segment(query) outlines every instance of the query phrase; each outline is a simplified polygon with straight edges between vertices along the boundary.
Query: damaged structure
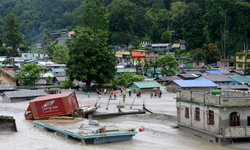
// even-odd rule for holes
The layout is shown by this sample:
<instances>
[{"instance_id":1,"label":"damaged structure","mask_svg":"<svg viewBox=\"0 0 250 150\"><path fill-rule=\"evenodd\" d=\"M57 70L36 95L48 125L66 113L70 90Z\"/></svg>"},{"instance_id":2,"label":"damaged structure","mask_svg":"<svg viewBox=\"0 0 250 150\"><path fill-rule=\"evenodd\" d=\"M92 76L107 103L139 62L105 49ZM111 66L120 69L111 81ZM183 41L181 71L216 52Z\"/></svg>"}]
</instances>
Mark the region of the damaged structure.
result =
<instances>
[{"instance_id":1,"label":"damaged structure","mask_svg":"<svg viewBox=\"0 0 250 150\"><path fill-rule=\"evenodd\" d=\"M250 95L247 93L243 93L235 91L221 91L221 96L210 95L209 93L203 92L195 92L182 90L177 92L176 100L177 114L177 122L180 129L187 132L202 138L211 142L223 145L231 143L233 139L244 138L250 138L250 108L249 110L250 102Z\"/></svg>"}]
</instances>

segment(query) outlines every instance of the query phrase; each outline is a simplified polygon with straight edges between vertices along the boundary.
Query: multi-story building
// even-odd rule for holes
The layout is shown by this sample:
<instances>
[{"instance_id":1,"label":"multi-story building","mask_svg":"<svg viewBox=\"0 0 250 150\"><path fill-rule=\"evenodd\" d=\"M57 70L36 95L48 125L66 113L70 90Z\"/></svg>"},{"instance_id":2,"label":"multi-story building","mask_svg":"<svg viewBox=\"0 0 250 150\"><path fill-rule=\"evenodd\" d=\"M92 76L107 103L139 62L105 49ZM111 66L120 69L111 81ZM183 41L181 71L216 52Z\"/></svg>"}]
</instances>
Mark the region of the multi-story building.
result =
<instances>
[{"instance_id":1,"label":"multi-story building","mask_svg":"<svg viewBox=\"0 0 250 150\"><path fill-rule=\"evenodd\" d=\"M233 139L242 138L250 138L250 111L249 107L250 95L246 93L242 93L231 91L222 91L222 96L217 96L209 94L205 92L198 92L186 91L182 90L177 92L176 100L177 114L177 122L180 129L187 132L207 140L211 142L216 143L222 145L226 144L231 143Z\"/></svg>"},{"instance_id":2,"label":"multi-story building","mask_svg":"<svg viewBox=\"0 0 250 150\"><path fill-rule=\"evenodd\" d=\"M133 65L135 65L144 66L145 64L145 58L146 54L144 53L147 51L143 50L136 50L132 51L132 61Z\"/></svg>"},{"instance_id":3,"label":"multi-story building","mask_svg":"<svg viewBox=\"0 0 250 150\"><path fill-rule=\"evenodd\" d=\"M236 52L236 70L244 70L245 68L245 62L246 56L246 52ZM247 68L250 67L250 52L248 52L247 61L247 67L246 65Z\"/></svg>"}]
</instances>

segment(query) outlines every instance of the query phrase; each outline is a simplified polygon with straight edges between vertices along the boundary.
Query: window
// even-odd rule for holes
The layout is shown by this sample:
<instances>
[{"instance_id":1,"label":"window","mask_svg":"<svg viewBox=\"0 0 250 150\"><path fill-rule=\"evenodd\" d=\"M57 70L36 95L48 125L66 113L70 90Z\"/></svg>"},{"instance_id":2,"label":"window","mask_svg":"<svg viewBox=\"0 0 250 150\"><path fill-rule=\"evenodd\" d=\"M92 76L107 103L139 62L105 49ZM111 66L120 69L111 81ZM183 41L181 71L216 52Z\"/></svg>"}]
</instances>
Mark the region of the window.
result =
<instances>
[{"instance_id":1,"label":"window","mask_svg":"<svg viewBox=\"0 0 250 150\"><path fill-rule=\"evenodd\" d=\"M209 111L207 115L207 124L212 125L214 125L214 111L210 110Z\"/></svg>"},{"instance_id":2,"label":"window","mask_svg":"<svg viewBox=\"0 0 250 150\"><path fill-rule=\"evenodd\" d=\"M247 68L250 67L250 64L247 64Z\"/></svg>"},{"instance_id":3,"label":"window","mask_svg":"<svg viewBox=\"0 0 250 150\"><path fill-rule=\"evenodd\" d=\"M185 110L185 118L189 118L189 108L186 107Z\"/></svg>"},{"instance_id":4,"label":"window","mask_svg":"<svg viewBox=\"0 0 250 150\"><path fill-rule=\"evenodd\" d=\"M195 109L195 119L196 121L200 121L200 110L197 106Z\"/></svg>"},{"instance_id":5,"label":"window","mask_svg":"<svg viewBox=\"0 0 250 150\"><path fill-rule=\"evenodd\" d=\"M239 59L243 59L243 56L239 56Z\"/></svg>"},{"instance_id":6,"label":"window","mask_svg":"<svg viewBox=\"0 0 250 150\"><path fill-rule=\"evenodd\" d=\"M242 64L238 64L238 67L241 68L242 68Z\"/></svg>"},{"instance_id":7,"label":"window","mask_svg":"<svg viewBox=\"0 0 250 150\"><path fill-rule=\"evenodd\" d=\"M230 117L229 120L229 126L240 126L240 114L237 112L232 112L229 117Z\"/></svg>"},{"instance_id":8,"label":"window","mask_svg":"<svg viewBox=\"0 0 250 150\"><path fill-rule=\"evenodd\" d=\"M196 62L196 65L199 65L199 62Z\"/></svg>"},{"instance_id":9,"label":"window","mask_svg":"<svg viewBox=\"0 0 250 150\"><path fill-rule=\"evenodd\" d=\"M248 54L247 59L250 59L250 55L249 56Z\"/></svg>"}]
</instances>

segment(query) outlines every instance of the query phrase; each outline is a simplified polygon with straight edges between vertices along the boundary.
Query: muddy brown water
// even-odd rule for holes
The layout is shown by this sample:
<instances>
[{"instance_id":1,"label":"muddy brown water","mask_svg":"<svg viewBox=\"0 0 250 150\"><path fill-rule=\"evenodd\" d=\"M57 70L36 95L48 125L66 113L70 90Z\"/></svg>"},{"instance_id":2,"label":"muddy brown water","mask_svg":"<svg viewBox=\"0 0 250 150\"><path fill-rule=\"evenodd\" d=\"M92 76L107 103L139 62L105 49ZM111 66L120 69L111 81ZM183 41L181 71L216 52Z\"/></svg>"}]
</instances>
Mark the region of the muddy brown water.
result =
<instances>
[{"instance_id":1,"label":"muddy brown water","mask_svg":"<svg viewBox=\"0 0 250 150\"><path fill-rule=\"evenodd\" d=\"M171 126L176 124L176 116L158 113L154 114L136 115L130 115L103 119L99 121L110 124L115 124L115 126L125 129L134 128L138 129L142 124L145 128L145 130L135 135L131 141L124 141L112 143L108 143L95 145L83 145L79 140L71 139L66 139L51 132L42 131L37 128L35 128L33 122L25 120L24 116L24 112L27 107L28 102L15 103L9 104L0 102L0 115L4 115L13 116L16 120L17 127L18 133L10 133L0 134L0 150L80 150L84 149L89 150L150 150L194 150L223 150L243 148L244 149L248 149L250 146L249 142L235 143L239 145L220 146L206 141L198 137L189 134L177 129L173 129ZM172 108L175 102L174 103L174 99L172 103L168 102L171 107L170 111L174 110ZM89 103L91 103L96 99L89 99ZM165 108L159 108L159 111L164 111ZM170 112L170 114L175 114L174 112ZM82 95L78 96L82 98ZM147 105L150 105L149 101ZM172 98L172 96L167 96Z\"/></svg>"}]
</instances>

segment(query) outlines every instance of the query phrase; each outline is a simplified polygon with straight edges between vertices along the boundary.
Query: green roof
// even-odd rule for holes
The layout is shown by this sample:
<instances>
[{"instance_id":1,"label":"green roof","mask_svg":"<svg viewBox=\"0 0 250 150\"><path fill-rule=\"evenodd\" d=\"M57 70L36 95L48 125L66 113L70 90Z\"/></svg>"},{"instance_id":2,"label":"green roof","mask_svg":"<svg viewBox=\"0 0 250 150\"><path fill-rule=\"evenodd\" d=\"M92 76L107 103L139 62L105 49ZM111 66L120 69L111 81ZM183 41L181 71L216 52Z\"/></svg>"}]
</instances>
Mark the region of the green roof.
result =
<instances>
[{"instance_id":1,"label":"green roof","mask_svg":"<svg viewBox=\"0 0 250 150\"><path fill-rule=\"evenodd\" d=\"M238 83L242 83L242 82L246 83L250 82L250 76L231 76L230 78L238 82Z\"/></svg>"},{"instance_id":2,"label":"green roof","mask_svg":"<svg viewBox=\"0 0 250 150\"><path fill-rule=\"evenodd\" d=\"M133 84L134 84L139 88L149 88L162 87L158 82L154 81L149 81L147 82L133 82Z\"/></svg>"},{"instance_id":3,"label":"green roof","mask_svg":"<svg viewBox=\"0 0 250 150\"><path fill-rule=\"evenodd\" d=\"M136 69L134 68L118 68L117 70L117 74L118 73L122 72L120 73L127 72L132 72L132 73L136 72Z\"/></svg>"}]
</instances>

